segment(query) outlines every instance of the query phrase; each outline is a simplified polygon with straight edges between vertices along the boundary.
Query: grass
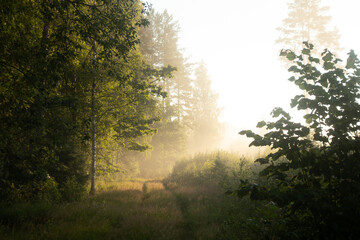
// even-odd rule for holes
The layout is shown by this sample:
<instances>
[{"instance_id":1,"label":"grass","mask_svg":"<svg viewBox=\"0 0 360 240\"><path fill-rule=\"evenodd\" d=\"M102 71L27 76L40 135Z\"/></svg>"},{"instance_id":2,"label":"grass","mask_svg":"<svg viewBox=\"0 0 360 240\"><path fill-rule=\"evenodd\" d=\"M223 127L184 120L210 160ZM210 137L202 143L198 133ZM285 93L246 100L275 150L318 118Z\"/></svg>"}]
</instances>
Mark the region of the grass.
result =
<instances>
[{"instance_id":1,"label":"grass","mask_svg":"<svg viewBox=\"0 0 360 240\"><path fill-rule=\"evenodd\" d=\"M218 162L219 156L214 154L214 158L209 159L202 156L195 158L194 162L182 162L178 167L178 171L164 180L156 179L137 179L117 181L98 180L98 193L94 196L85 198L78 202L55 205L48 205L44 203L20 204L14 204L10 206L0 206L0 240L19 239L33 240L50 239L60 240L72 239L76 240L109 239L113 240L122 239L160 239L261 239L263 231L272 228L271 222L262 224L265 220L273 218L278 210L260 203L255 203L246 198L240 198L225 195L223 176L227 175L226 183L231 183L233 174L228 167L233 168L229 161L224 163ZM246 174L240 167L235 175ZM193 167L188 168L188 163Z\"/></svg>"},{"instance_id":2,"label":"grass","mask_svg":"<svg viewBox=\"0 0 360 240\"><path fill-rule=\"evenodd\" d=\"M178 186L166 190L160 181L134 180L109 184L109 189L104 189L95 196L87 198L79 202L65 204L54 206L47 205L43 203L29 204L16 204L9 208L2 207L0 217L1 221L0 228L0 239L24 239L29 240L34 239L82 239L86 240L97 239L219 239L224 235L224 222L228 214L229 209L234 200L239 201L235 198L228 198L220 191L202 186Z\"/></svg>"},{"instance_id":3,"label":"grass","mask_svg":"<svg viewBox=\"0 0 360 240\"><path fill-rule=\"evenodd\" d=\"M109 189L104 189L96 195L75 203L70 203L52 207L41 203L35 204L17 204L9 208L2 207L1 212L0 239L177 239L180 234L181 230L179 222L182 222L182 216L176 205L173 194L160 187L158 183L147 183L149 196L145 199L142 190L142 186L146 182L142 180L130 181L109 184Z\"/></svg>"}]
</instances>

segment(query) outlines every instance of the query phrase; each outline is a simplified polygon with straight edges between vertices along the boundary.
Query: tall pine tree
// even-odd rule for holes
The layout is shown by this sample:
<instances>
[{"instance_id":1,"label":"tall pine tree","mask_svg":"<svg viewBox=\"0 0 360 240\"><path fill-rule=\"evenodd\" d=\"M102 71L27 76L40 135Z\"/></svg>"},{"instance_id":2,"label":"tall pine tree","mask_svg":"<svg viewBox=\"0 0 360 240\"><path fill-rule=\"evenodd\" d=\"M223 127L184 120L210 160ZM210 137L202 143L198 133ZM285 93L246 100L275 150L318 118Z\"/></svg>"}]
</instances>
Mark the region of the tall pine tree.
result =
<instances>
[{"instance_id":1,"label":"tall pine tree","mask_svg":"<svg viewBox=\"0 0 360 240\"><path fill-rule=\"evenodd\" d=\"M150 23L148 27L141 29L140 33L141 51L149 62L153 67L162 67L170 65L176 68L173 77L165 80L163 87L167 95L160 107L161 111L162 121L156 124L159 132L152 138L151 143L153 147L150 158L142 164L142 170L152 174L168 173L175 161L182 157L186 153L187 141L187 127L185 126L186 118L189 114L191 107L191 81L190 77L191 71L190 65L185 58L178 44L178 39L179 25L168 12L158 13L152 10L148 17Z\"/></svg>"},{"instance_id":2,"label":"tall pine tree","mask_svg":"<svg viewBox=\"0 0 360 240\"><path fill-rule=\"evenodd\" d=\"M326 48L336 51L340 50L339 41L340 37L337 28L330 29L329 22L330 24L331 17L326 14L330 7L325 7L321 6L321 0L292 0L294 1L288 4L288 16L283 21L283 26L278 28L281 36L276 40L282 49L290 49L297 51L302 49L302 44L304 41L315 44L317 51L322 51Z\"/></svg>"},{"instance_id":3,"label":"tall pine tree","mask_svg":"<svg viewBox=\"0 0 360 240\"><path fill-rule=\"evenodd\" d=\"M221 139L222 124L219 122L220 110L217 103L218 99L218 95L212 90L211 85L211 80L208 74L206 66L204 62L201 62L195 71L195 77L193 92L192 121L192 135L190 143L190 150L193 152L202 152L217 149Z\"/></svg>"}]
</instances>

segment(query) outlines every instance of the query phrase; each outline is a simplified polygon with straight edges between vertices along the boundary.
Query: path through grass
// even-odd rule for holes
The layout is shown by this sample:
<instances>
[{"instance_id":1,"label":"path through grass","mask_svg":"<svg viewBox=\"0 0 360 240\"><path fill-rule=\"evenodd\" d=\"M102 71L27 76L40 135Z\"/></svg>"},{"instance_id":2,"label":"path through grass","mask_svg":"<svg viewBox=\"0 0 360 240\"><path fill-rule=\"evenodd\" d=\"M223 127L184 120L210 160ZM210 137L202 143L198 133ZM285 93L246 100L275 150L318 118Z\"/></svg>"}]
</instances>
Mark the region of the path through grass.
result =
<instances>
[{"instance_id":1,"label":"path through grass","mask_svg":"<svg viewBox=\"0 0 360 240\"><path fill-rule=\"evenodd\" d=\"M52 207L41 204L22 205L17 204L10 208L3 208L0 217L0 239L24 239L28 240L35 239L82 239L86 240L97 239L207 239L227 239L226 224L228 217L228 208L239 199L226 197L221 190L215 188L188 186L173 186L165 188L161 181L136 180L108 184L108 190L104 190L95 196L76 203L70 203Z\"/></svg>"}]
</instances>

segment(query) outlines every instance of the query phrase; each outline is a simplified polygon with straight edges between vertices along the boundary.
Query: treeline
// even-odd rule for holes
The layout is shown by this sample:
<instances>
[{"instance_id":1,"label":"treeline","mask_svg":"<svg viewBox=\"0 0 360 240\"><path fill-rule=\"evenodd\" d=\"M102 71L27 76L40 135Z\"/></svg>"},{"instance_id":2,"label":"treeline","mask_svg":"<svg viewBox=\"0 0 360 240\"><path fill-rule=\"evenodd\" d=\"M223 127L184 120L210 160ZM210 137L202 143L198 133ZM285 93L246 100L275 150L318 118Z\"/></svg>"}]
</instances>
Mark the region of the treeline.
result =
<instances>
[{"instance_id":1,"label":"treeline","mask_svg":"<svg viewBox=\"0 0 360 240\"><path fill-rule=\"evenodd\" d=\"M148 63L153 67L166 66L175 66L176 70L173 74L173 78L170 78L165 81L163 87L168 96L161 101L159 111L162 120L154 125L158 130L157 134L152 137L150 143L154 148L148 152L148 158L144 157L140 164L140 168L142 175L149 177L166 174L170 173L175 162L189 154L217 148L218 144L221 139L221 125L218 119L220 114L220 110L217 105L218 96L211 88L211 81L207 73L206 65L202 62L197 64L192 63L184 56L183 49L180 48L178 34L180 30L179 25L166 10L162 13L157 13L153 9L147 17L150 26L140 29L140 48Z\"/></svg>"},{"instance_id":2,"label":"treeline","mask_svg":"<svg viewBox=\"0 0 360 240\"><path fill-rule=\"evenodd\" d=\"M200 142L194 138L204 132L217 136L219 111L216 105L217 98L210 88L211 83L203 63L196 68L186 60L178 45L178 25L168 13L157 14L141 1L126 0L122 1L88 0L60 1L19 1L3 1L0 6L1 21L0 26L0 200L8 202L43 200L47 201L74 200L82 196L91 178L91 192L95 193L95 177L111 172L127 172L153 174L155 169L168 168L185 153L191 141ZM139 155L129 151L141 151L145 153ZM145 164L158 163L152 168ZM200 144L194 151L203 150Z\"/></svg>"}]
</instances>

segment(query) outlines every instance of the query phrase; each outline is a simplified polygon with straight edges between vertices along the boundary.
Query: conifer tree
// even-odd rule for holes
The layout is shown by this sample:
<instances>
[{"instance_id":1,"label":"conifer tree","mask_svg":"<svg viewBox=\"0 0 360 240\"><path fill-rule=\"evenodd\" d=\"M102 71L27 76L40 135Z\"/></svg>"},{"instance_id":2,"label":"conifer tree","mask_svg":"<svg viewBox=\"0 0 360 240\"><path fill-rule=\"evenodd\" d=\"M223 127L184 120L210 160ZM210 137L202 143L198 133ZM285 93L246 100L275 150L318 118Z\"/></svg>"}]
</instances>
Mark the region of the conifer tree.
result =
<instances>
[{"instance_id":1,"label":"conifer tree","mask_svg":"<svg viewBox=\"0 0 360 240\"><path fill-rule=\"evenodd\" d=\"M292 0L294 1L288 4L288 16L283 21L283 26L278 28L280 35L276 42L280 45L282 49L291 49L294 51L302 50L302 43L306 41L312 43L316 46L318 52L326 48L336 51L340 50L339 41L340 37L337 28L330 29L329 25L331 17L326 14L330 7L325 7L321 6L321 0Z\"/></svg>"},{"instance_id":2,"label":"conifer tree","mask_svg":"<svg viewBox=\"0 0 360 240\"><path fill-rule=\"evenodd\" d=\"M193 92L192 121L192 137L190 143L191 151L195 152L213 150L211 149L217 148L221 140L221 134L222 126L220 122L219 123L220 110L217 103L218 99L218 95L212 90L211 85L211 80L208 74L206 66L204 62L201 62L195 71L195 77Z\"/></svg>"},{"instance_id":3,"label":"conifer tree","mask_svg":"<svg viewBox=\"0 0 360 240\"><path fill-rule=\"evenodd\" d=\"M171 66L176 68L172 78L167 78L162 85L167 96L163 101L160 108L161 110L162 121L156 124L158 132L152 139L151 144L153 148L149 161L149 166L144 163L146 167L142 168L153 173L162 171L169 172L174 161L184 155L186 151L187 141L187 130L185 125L186 117L191 109L191 78L190 80L191 69L178 44L178 40L179 25L166 10L162 14L152 10L148 16L149 26L142 28L140 32L140 47L141 51L149 63L154 67L160 67Z\"/></svg>"}]
</instances>

